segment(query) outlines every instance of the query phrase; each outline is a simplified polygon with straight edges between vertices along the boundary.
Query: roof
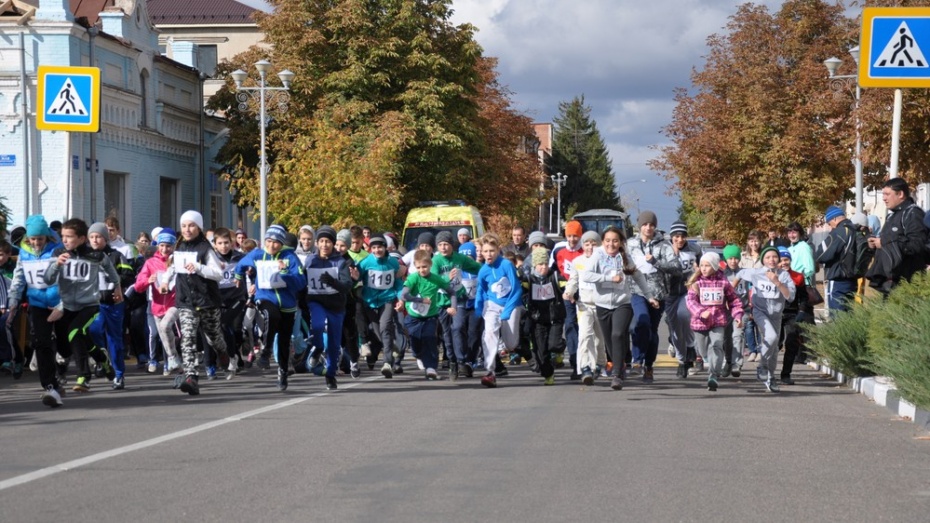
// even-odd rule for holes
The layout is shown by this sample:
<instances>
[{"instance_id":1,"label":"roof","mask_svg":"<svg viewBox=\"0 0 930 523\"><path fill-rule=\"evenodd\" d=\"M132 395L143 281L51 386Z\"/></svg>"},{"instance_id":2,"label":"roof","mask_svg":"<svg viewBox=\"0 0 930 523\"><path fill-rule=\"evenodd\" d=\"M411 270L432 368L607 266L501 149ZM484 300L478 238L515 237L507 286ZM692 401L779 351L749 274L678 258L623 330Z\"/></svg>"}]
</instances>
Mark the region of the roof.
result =
<instances>
[{"instance_id":1,"label":"roof","mask_svg":"<svg viewBox=\"0 0 930 523\"><path fill-rule=\"evenodd\" d=\"M147 9L153 24L158 25L218 25L241 24L254 24L252 14L257 10L234 0L148 0Z\"/></svg>"},{"instance_id":2,"label":"roof","mask_svg":"<svg viewBox=\"0 0 930 523\"><path fill-rule=\"evenodd\" d=\"M113 0L69 0L70 6L75 19L86 18L90 26L95 25L99 17L99 13L114 5Z\"/></svg>"}]
</instances>

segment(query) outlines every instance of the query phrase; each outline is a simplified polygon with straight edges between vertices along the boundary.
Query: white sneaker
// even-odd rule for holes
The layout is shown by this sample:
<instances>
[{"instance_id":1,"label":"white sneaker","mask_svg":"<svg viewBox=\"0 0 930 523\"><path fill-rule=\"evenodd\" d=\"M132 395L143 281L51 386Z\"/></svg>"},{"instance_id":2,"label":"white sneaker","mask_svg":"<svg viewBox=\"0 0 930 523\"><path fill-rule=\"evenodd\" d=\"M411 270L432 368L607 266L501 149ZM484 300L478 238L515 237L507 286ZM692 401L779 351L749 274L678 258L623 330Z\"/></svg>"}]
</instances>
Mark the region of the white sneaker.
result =
<instances>
[{"instance_id":1,"label":"white sneaker","mask_svg":"<svg viewBox=\"0 0 930 523\"><path fill-rule=\"evenodd\" d=\"M47 390L42 394L41 399L43 404L52 408L56 408L62 406L63 404L61 397L57 390L53 386L49 386Z\"/></svg>"},{"instance_id":2,"label":"white sneaker","mask_svg":"<svg viewBox=\"0 0 930 523\"><path fill-rule=\"evenodd\" d=\"M147 372L150 373L156 373L157 371L157 364L155 361L151 361L148 363Z\"/></svg>"},{"instance_id":3,"label":"white sneaker","mask_svg":"<svg viewBox=\"0 0 930 523\"><path fill-rule=\"evenodd\" d=\"M228 381L234 379L235 376L238 369L237 363L239 358L238 355L236 357L231 359L228 366L225 379Z\"/></svg>"},{"instance_id":4,"label":"white sneaker","mask_svg":"<svg viewBox=\"0 0 930 523\"><path fill-rule=\"evenodd\" d=\"M670 344L667 349L667 353L669 357L675 357L675 348L674 346Z\"/></svg>"},{"instance_id":5,"label":"white sneaker","mask_svg":"<svg viewBox=\"0 0 930 523\"><path fill-rule=\"evenodd\" d=\"M432 368L427 368L426 371L426 379L429 380L438 380L438 375L436 370Z\"/></svg>"},{"instance_id":6,"label":"white sneaker","mask_svg":"<svg viewBox=\"0 0 930 523\"><path fill-rule=\"evenodd\" d=\"M169 358L169 363L166 369L166 373L170 373L180 369L181 367L181 362L177 356L173 356Z\"/></svg>"},{"instance_id":7,"label":"white sneaker","mask_svg":"<svg viewBox=\"0 0 930 523\"><path fill-rule=\"evenodd\" d=\"M371 356L371 348L369 343L364 343L360 348L360 358L367 358L367 357Z\"/></svg>"},{"instance_id":8,"label":"white sneaker","mask_svg":"<svg viewBox=\"0 0 930 523\"><path fill-rule=\"evenodd\" d=\"M426 368L421 359L417 358L416 360L417 364L419 370L426 370Z\"/></svg>"}]
</instances>

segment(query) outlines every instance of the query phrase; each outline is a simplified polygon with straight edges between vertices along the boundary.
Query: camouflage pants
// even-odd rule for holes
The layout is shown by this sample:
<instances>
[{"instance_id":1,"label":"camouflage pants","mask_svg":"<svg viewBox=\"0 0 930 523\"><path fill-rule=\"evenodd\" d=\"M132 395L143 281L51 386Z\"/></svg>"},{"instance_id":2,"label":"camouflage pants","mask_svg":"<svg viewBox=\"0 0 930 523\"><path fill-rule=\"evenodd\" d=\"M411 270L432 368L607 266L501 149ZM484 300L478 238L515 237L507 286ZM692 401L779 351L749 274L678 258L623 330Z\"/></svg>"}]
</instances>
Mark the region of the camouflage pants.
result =
<instances>
[{"instance_id":1,"label":"camouflage pants","mask_svg":"<svg viewBox=\"0 0 930 523\"><path fill-rule=\"evenodd\" d=\"M199 366L203 360L202 355L198 353L197 337L202 330L208 344L218 353L226 352L226 347L221 328L221 310L217 308L206 308L197 310L187 309L179 309L179 320L181 332L181 348L185 375L197 375Z\"/></svg>"}]
</instances>

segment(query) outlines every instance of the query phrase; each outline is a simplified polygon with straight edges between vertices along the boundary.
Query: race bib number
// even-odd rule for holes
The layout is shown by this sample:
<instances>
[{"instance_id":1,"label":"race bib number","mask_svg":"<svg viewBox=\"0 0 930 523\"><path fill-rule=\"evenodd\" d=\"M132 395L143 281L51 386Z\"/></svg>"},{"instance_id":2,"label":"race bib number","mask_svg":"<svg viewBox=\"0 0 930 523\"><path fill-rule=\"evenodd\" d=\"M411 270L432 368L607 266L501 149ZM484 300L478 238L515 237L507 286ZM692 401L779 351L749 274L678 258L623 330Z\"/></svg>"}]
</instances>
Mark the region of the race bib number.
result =
<instances>
[{"instance_id":1,"label":"race bib number","mask_svg":"<svg viewBox=\"0 0 930 523\"><path fill-rule=\"evenodd\" d=\"M538 285L540 284L533 284L531 289L532 293L532 300L537 301L542 301L551 300L555 298L555 292L551 284Z\"/></svg>"},{"instance_id":2,"label":"race bib number","mask_svg":"<svg viewBox=\"0 0 930 523\"><path fill-rule=\"evenodd\" d=\"M368 287L377 290L387 290L393 287L395 280L395 275L393 271L371 270L366 274L368 275L367 282Z\"/></svg>"},{"instance_id":3,"label":"race bib number","mask_svg":"<svg viewBox=\"0 0 930 523\"><path fill-rule=\"evenodd\" d=\"M778 294L777 286L767 281L759 282L755 285L755 292L759 293L763 297L769 299L776 298Z\"/></svg>"},{"instance_id":4,"label":"race bib number","mask_svg":"<svg viewBox=\"0 0 930 523\"><path fill-rule=\"evenodd\" d=\"M48 286L45 282L44 275L52 260L50 259L45 259L41 260L31 260L22 262L25 280L28 288L40 290L48 288Z\"/></svg>"},{"instance_id":5,"label":"race bib number","mask_svg":"<svg viewBox=\"0 0 930 523\"><path fill-rule=\"evenodd\" d=\"M680 253L679 259L681 264L682 270L687 272L693 270L696 258L693 254L689 253Z\"/></svg>"},{"instance_id":6,"label":"race bib number","mask_svg":"<svg viewBox=\"0 0 930 523\"><path fill-rule=\"evenodd\" d=\"M75 282L86 282L90 281L91 266L89 262L82 260L69 259L66 264L62 267L61 274L64 279Z\"/></svg>"},{"instance_id":7,"label":"race bib number","mask_svg":"<svg viewBox=\"0 0 930 523\"><path fill-rule=\"evenodd\" d=\"M115 289L115 284L109 281L104 271L98 271L98 287L100 291L107 291Z\"/></svg>"},{"instance_id":8,"label":"race bib number","mask_svg":"<svg viewBox=\"0 0 930 523\"><path fill-rule=\"evenodd\" d=\"M267 290L287 287L286 283L281 276L279 262L276 260L266 261L255 261L257 276L257 285L259 289Z\"/></svg>"},{"instance_id":9,"label":"race bib number","mask_svg":"<svg viewBox=\"0 0 930 523\"><path fill-rule=\"evenodd\" d=\"M573 264L571 260L566 260L563 264L563 273L568 279L574 273L575 269Z\"/></svg>"},{"instance_id":10,"label":"race bib number","mask_svg":"<svg viewBox=\"0 0 930 523\"><path fill-rule=\"evenodd\" d=\"M335 279L337 279L337 268L333 267L328 268L307 268L307 279L308 283L307 290L308 294L315 295L327 295L336 294L338 291L330 286L324 284L321 280L322 275L328 273Z\"/></svg>"},{"instance_id":11,"label":"race bib number","mask_svg":"<svg viewBox=\"0 0 930 523\"><path fill-rule=\"evenodd\" d=\"M410 309L421 316L426 316L430 313L431 304L422 302L408 302Z\"/></svg>"},{"instance_id":12,"label":"race bib number","mask_svg":"<svg viewBox=\"0 0 930 523\"><path fill-rule=\"evenodd\" d=\"M235 288L236 286L235 271L239 262L231 262L224 265L222 279L218 284L219 288L224 289Z\"/></svg>"},{"instance_id":13,"label":"race bib number","mask_svg":"<svg viewBox=\"0 0 930 523\"><path fill-rule=\"evenodd\" d=\"M478 283L477 279L462 279L462 285L466 290L466 295L468 299L475 299L477 292L477 287Z\"/></svg>"},{"instance_id":14,"label":"race bib number","mask_svg":"<svg viewBox=\"0 0 930 523\"><path fill-rule=\"evenodd\" d=\"M197 262L196 255L197 257L197 252L175 252L173 255L174 265L176 272L184 274L188 273L186 266L191 263L196 264Z\"/></svg>"},{"instance_id":15,"label":"race bib number","mask_svg":"<svg viewBox=\"0 0 930 523\"><path fill-rule=\"evenodd\" d=\"M450 278L450 285L453 291L454 292L458 292L463 286L463 280L460 273L456 278Z\"/></svg>"},{"instance_id":16,"label":"race bib number","mask_svg":"<svg viewBox=\"0 0 930 523\"><path fill-rule=\"evenodd\" d=\"M512 287L511 283L506 277L502 277L502 278L490 286L490 291L495 294L498 299L502 299L510 294Z\"/></svg>"},{"instance_id":17,"label":"race bib number","mask_svg":"<svg viewBox=\"0 0 930 523\"><path fill-rule=\"evenodd\" d=\"M723 305L724 301L724 291L722 287L715 287L711 288L700 288L700 303L703 305L714 306L719 305Z\"/></svg>"}]
</instances>

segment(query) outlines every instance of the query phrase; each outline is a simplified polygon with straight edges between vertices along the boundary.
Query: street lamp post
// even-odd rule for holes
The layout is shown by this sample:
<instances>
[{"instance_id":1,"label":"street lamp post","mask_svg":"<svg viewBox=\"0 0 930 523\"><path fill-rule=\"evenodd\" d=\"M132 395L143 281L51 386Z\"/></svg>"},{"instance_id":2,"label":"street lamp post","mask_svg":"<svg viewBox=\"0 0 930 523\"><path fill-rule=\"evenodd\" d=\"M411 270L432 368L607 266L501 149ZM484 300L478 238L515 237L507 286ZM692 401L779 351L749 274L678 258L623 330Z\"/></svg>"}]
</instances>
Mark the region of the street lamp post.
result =
<instances>
[{"instance_id":1,"label":"street lamp post","mask_svg":"<svg viewBox=\"0 0 930 523\"><path fill-rule=\"evenodd\" d=\"M637 180L633 180L620 183L617 187L617 193L620 198L620 202L621 206L623 205L622 196L620 193L620 188L625 185L637 183L646 183L646 179L641 179ZM636 198L637 206L637 214L639 213L638 208L638 204L639 198Z\"/></svg>"},{"instance_id":2,"label":"street lamp post","mask_svg":"<svg viewBox=\"0 0 930 523\"><path fill-rule=\"evenodd\" d=\"M554 176L550 176L551 180L557 187L557 206L556 211L557 217L556 224L557 232L561 232L561 189L565 184L567 180L567 175L563 175L560 171Z\"/></svg>"},{"instance_id":3,"label":"street lamp post","mask_svg":"<svg viewBox=\"0 0 930 523\"><path fill-rule=\"evenodd\" d=\"M844 96L846 90L855 84L855 102L854 106L856 131L856 140L854 161L855 171L855 183L856 213L861 215L863 211L863 177L861 157L861 142L860 121L858 112L861 90L858 84L858 75L835 75L842 61L834 56L824 61L829 74L828 80L836 98ZM849 52L858 66L859 58L859 47L855 46Z\"/></svg>"},{"instance_id":4,"label":"street lamp post","mask_svg":"<svg viewBox=\"0 0 930 523\"><path fill-rule=\"evenodd\" d=\"M266 159L266 131L268 120L266 113L266 104L270 102L276 103L278 112L282 114L287 113L290 96L288 92L295 74L287 69L277 74L284 87L270 87L266 85L266 75L272 64L266 60L261 60L254 65L260 76L259 85L255 87L243 87L242 84L249 74L239 69L230 74L236 85L237 93L236 98L239 103L239 110L244 111L248 110L249 102L258 94L260 110L259 118L260 122L260 225L262 237L267 229L267 175L268 167Z\"/></svg>"}]
</instances>

